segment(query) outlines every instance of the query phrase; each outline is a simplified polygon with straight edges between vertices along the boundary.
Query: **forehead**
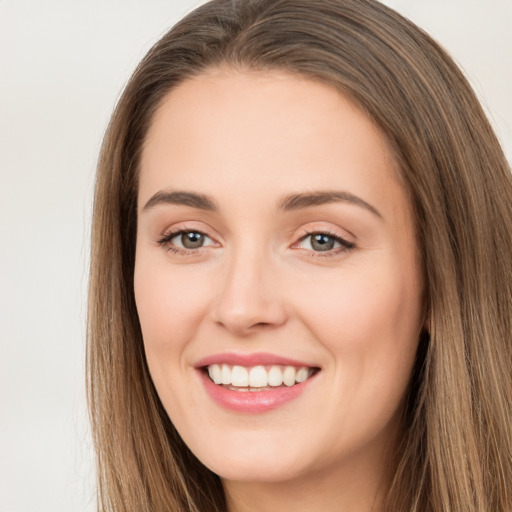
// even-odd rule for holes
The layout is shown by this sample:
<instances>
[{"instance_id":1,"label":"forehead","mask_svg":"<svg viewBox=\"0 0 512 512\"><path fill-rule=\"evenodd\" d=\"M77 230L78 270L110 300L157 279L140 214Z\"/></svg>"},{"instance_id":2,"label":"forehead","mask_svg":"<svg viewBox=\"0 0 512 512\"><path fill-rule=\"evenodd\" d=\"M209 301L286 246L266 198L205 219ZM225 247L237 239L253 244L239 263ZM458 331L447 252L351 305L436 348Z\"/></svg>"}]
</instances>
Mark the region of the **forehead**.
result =
<instances>
[{"instance_id":1,"label":"forehead","mask_svg":"<svg viewBox=\"0 0 512 512\"><path fill-rule=\"evenodd\" d=\"M335 187L350 188L353 193L376 197L385 185L400 188L393 158L383 134L358 107L332 87L317 81L283 72L237 71L230 69L215 69L185 81L170 92L156 111L146 138L142 154L139 200L143 201L158 190L170 187L199 189L207 193L234 185L241 193L248 188L278 195L289 193L291 188L320 190Z\"/></svg>"},{"instance_id":2,"label":"forehead","mask_svg":"<svg viewBox=\"0 0 512 512\"><path fill-rule=\"evenodd\" d=\"M319 81L283 71L241 71L228 68L214 68L181 83L167 94L153 117L146 139L145 149L162 136L170 142L169 135L176 135L183 139L190 135L196 138L206 133L208 140L216 141L215 133L222 134L227 131L253 138L254 142L270 142L261 129L280 131L291 136L307 138L314 134L314 139L324 138L328 142L336 132L346 139L363 131L378 143L383 151L387 150L383 134L357 106L333 87ZM222 140L223 145L234 151L228 140Z\"/></svg>"}]
</instances>

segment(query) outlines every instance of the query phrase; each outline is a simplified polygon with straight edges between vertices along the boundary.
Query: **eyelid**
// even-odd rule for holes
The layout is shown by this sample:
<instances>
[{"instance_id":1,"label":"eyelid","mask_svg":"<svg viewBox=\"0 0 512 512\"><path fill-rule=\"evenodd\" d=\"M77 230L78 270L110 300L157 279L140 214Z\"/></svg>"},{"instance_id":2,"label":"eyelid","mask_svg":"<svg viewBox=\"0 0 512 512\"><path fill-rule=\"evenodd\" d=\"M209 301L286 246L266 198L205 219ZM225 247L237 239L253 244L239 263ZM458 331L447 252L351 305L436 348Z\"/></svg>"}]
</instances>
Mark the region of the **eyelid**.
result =
<instances>
[{"instance_id":1,"label":"eyelid","mask_svg":"<svg viewBox=\"0 0 512 512\"><path fill-rule=\"evenodd\" d=\"M321 226L315 225L308 227L306 226L302 228L296 237L298 239L291 247L292 249L303 250L308 253L308 256L315 257L331 257L346 253L354 249L357 245L352 240L335 230ZM325 251L316 251L313 249L307 249L299 246L304 240L315 235L325 235L333 239L340 244L339 246Z\"/></svg>"},{"instance_id":2,"label":"eyelid","mask_svg":"<svg viewBox=\"0 0 512 512\"><path fill-rule=\"evenodd\" d=\"M334 239L335 241L348 248L353 247L355 244L349 241L345 238L338 234L334 233L324 230L314 230L303 235L294 245L296 245L300 243L309 237L316 235L325 235L330 238Z\"/></svg>"},{"instance_id":3,"label":"eyelid","mask_svg":"<svg viewBox=\"0 0 512 512\"><path fill-rule=\"evenodd\" d=\"M352 235L348 236L341 234L338 230L320 225L311 223L312 225L303 226L294 237L295 241L291 246L292 249L302 250L312 257L326 257L339 255L350 251L355 248L355 242L351 241ZM187 222L174 225L166 229L163 233L157 240L157 244L175 253L182 255L189 255L196 254L210 247L217 247L222 246L215 235L210 234L211 230L198 227L196 223L185 223ZM171 243L172 239L184 233L199 233L211 241L206 245L202 245L196 248L189 248L176 245ZM332 239L340 245L324 251L316 250L313 248L305 248L300 246L307 238L316 235L324 235Z\"/></svg>"},{"instance_id":4,"label":"eyelid","mask_svg":"<svg viewBox=\"0 0 512 512\"><path fill-rule=\"evenodd\" d=\"M200 231L196 230L180 230L174 233L170 233L166 238L167 241L170 242L175 239L178 239L185 234L192 234L190 233L198 234L202 236L204 240L208 240L212 243L206 243L195 249L188 248L181 245L174 245L177 247L188 250L195 250L201 248L210 246L215 244L215 241L211 237L204 233Z\"/></svg>"},{"instance_id":5,"label":"eyelid","mask_svg":"<svg viewBox=\"0 0 512 512\"><path fill-rule=\"evenodd\" d=\"M216 236L209 233L212 230L199 227L194 223L185 223L187 222L174 225L166 229L156 240L156 244L177 253L186 254L196 253L202 249L221 245L218 241ZM194 249L182 247L171 244L171 240L183 233L198 233L209 239L212 243Z\"/></svg>"}]
</instances>

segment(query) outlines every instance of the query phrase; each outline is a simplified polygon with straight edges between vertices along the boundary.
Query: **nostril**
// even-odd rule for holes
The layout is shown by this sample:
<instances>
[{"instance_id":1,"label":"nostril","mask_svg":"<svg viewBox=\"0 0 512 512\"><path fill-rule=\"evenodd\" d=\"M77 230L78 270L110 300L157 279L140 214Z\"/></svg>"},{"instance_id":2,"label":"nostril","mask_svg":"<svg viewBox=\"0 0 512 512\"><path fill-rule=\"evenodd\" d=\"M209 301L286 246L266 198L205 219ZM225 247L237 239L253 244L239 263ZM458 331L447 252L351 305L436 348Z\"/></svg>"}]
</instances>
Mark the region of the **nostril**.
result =
<instances>
[{"instance_id":1,"label":"nostril","mask_svg":"<svg viewBox=\"0 0 512 512\"><path fill-rule=\"evenodd\" d=\"M270 328L274 325L268 322L258 322L251 326L252 329L261 328Z\"/></svg>"}]
</instances>

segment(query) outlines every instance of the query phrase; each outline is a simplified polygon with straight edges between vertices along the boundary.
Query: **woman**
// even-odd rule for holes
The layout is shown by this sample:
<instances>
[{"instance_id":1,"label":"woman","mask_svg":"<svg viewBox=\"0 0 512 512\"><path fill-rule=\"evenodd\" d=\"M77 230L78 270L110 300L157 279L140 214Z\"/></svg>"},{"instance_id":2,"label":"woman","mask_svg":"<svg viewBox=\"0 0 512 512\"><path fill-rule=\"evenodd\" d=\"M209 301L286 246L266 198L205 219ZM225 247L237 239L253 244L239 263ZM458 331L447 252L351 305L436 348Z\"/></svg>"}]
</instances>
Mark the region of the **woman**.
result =
<instances>
[{"instance_id":1,"label":"woman","mask_svg":"<svg viewBox=\"0 0 512 512\"><path fill-rule=\"evenodd\" d=\"M187 16L154 46L132 76L111 120L99 162L94 211L89 312L89 400L99 468L99 501L101 510L277 510L504 511L512 509L511 355L512 281L512 180L508 164L472 90L448 56L422 31L382 4L365 0L273 0L241 1L213 0Z\"/></svg>"}]
</instances>

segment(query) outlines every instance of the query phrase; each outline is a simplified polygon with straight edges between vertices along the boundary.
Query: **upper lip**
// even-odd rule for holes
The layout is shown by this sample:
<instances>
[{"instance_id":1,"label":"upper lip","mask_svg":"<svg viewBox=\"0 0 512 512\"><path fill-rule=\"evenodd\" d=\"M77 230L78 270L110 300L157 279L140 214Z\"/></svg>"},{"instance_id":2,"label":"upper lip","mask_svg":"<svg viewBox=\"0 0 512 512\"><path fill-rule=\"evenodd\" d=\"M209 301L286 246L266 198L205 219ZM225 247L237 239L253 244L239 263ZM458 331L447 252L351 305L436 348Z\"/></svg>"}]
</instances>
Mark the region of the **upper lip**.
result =
<instances>
[{"instance_id":1,"label":"upper lip","mask_svg":"<svg viewBox=\"0 0 512 512\"><path fill-rule=\"evenodd\" d=\"M211 355L203 358L194 365L196 368L200 368L215 364L224 364L244 366L245 367L273 365L278 365L300 367L320 367L318 365L274 354L261 352L248 354L228 352Z\"/></svg>"}]
</instances>

